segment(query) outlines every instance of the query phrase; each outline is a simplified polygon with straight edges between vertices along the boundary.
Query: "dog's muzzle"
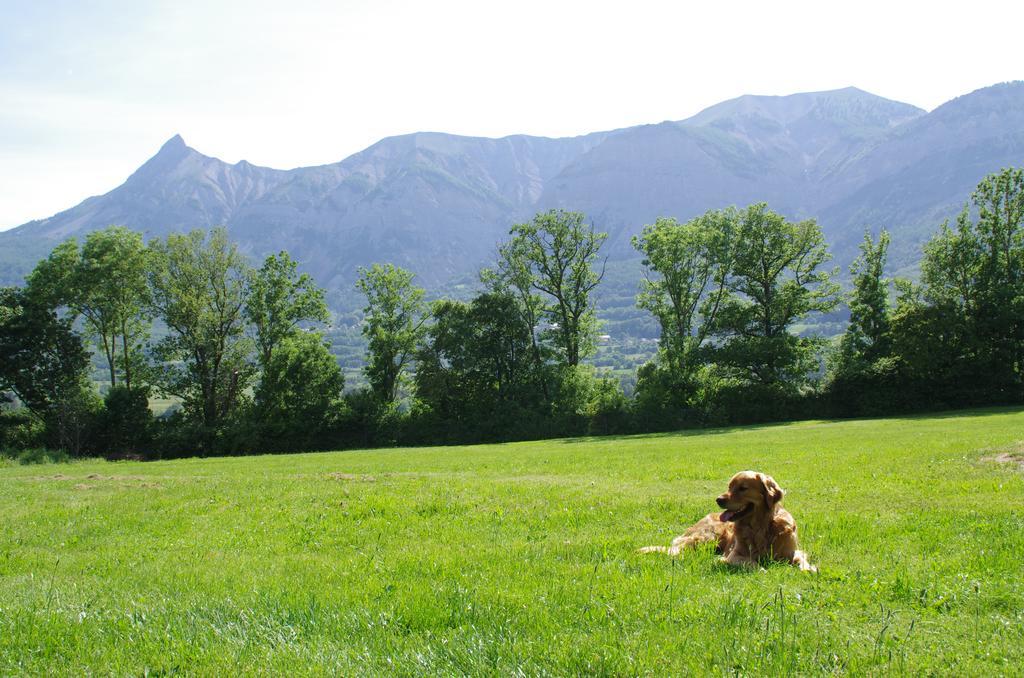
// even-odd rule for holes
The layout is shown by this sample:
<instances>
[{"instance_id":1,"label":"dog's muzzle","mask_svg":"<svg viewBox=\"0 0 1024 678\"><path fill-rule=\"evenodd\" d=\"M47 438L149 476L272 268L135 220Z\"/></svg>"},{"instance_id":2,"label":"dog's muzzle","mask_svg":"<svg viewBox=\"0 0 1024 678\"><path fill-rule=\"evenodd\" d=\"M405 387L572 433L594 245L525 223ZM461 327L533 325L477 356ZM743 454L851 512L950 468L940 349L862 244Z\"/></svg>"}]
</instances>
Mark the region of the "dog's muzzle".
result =
<instances>
[{"instance_id":1,"label":"dog's muzzle","mask_svg":"<svg viewBox=\"0 0 1024 678\"><path fill-rule=\"evenodd\" d=\"M724 522L734 522L742 518L751 512L754 506L753 504L747 504L745 507L739 510L725 510L720 514L719 519ZM725 502L719 501L720 507Z\"/></svg>"}]
</instances>

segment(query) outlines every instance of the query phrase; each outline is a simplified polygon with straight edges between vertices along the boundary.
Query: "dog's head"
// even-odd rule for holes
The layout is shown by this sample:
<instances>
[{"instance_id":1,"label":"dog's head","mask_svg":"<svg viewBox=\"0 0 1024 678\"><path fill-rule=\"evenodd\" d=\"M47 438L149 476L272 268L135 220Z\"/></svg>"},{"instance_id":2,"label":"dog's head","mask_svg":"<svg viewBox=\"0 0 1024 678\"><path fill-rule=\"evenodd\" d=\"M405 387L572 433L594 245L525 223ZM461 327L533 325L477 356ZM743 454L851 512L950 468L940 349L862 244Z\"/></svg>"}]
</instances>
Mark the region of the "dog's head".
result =
<instances>
[{"instance_id":1,"label":"dog's head","mask_svg":"<svg viewBox=\"0 0 1024 678\"><path fill-rule=\"evenodd\" d=\"M735 474L729 484L728 491L719 496L716 501L721 508L725 509L720 516L720 520L727 522L741 521L760 512L771 513L783 497L784 492L772 477L765 474L751 471L745 471Z\"/></svg>"}]
</instances>

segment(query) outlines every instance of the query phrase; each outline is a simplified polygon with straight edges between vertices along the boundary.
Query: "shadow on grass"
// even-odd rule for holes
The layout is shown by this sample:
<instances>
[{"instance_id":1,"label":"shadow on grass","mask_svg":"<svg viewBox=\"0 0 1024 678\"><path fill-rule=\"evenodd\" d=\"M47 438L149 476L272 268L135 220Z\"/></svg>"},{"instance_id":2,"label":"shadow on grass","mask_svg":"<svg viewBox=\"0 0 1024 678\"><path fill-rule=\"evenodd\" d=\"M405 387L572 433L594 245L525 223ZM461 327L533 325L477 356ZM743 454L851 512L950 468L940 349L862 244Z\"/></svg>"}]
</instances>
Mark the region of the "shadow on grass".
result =
<instances>
[{"instance_id":1,"label":"shadow on grass","mask_svg":"<svg viewBox=\"0 0 1024 678\"><path fill-rule=\"evenodd\" d=\"M699 547L688 551L681 556L673 557L663 554L638 554L645 559L655 559L660 557L668 567L678 567L683 565L683 561L689 561L688 566L699 565L701 569L707 568L707 572L711 574L721 574L729 576L747 577L760 575L772 570L799 570L788 562L766 559L760 561L755 565L731 565L722 560L722 556L712 548Z\"/></svg>"},{"instance_id":2,"label":"shadow on grass","mask_svg":"<svg viewBox=\"0 0 1024 678\"><path fill-rule=\"evenodd\" d=\"M949 410L945 411L913 413L888 417L875 417L880 419L901 421L902 420L913 421L925 419L952 419L964 417L983 417L1019 413L1024 412L1024 406L1018 405L1006 405L981 408Z\"/></svg>"},{"instance_id":3,"label":"shadow on grass","mask_svg":"<svg viewBox=\"0 0 1024 678\"><path fill-rule=\"evenodd\" d=\"M690 428L664 432L582 436L545 441L560 444L575 444L608 441L679 437L688 437L774 429L798 425L827 425L848 422L875 421L915 421L937 419L941 420L965 417L984 417L1018 413L1024 412L1024 405L1008 405L979 408L911 413L889 416L873 416L842 418L812 419L803 419L735 425L707 428Z\"/></svg>"},{"instance_id":4,"label":"shadow on grass","mask_svg":"<svg viewBox=\"0 0 1024 678\"><path fill-rule=\"evenodd\" d=\"M664 553L655 552L647 553L633 552L642 561L661 562L668 567L697 566L702 570L706 567L712 573L718 573L734 576L748 576L757 575L775 569L797 569L788 562L763 558L754 565L729 565L722 558L722 554L713 543L703 543L686 549L678 556L670 556Z\"/></svg>"},{"instance_id":5,"label":"shadow on grass","mask_svg":"<svg viewBox=\"0 0 1024 678\"><path fill-rule=\"evenodd\" d=\"M661 438L687 437L725 434L742 431L752 431L783 427L799 423L836 423L843 420L796 420L794 421L772 422L703 428L691 428L659 432L645 432L625 434L599 435L582 436L549 440L544 442L563 444L575 444L608 441Z\"/></svg>"}]
</instances>

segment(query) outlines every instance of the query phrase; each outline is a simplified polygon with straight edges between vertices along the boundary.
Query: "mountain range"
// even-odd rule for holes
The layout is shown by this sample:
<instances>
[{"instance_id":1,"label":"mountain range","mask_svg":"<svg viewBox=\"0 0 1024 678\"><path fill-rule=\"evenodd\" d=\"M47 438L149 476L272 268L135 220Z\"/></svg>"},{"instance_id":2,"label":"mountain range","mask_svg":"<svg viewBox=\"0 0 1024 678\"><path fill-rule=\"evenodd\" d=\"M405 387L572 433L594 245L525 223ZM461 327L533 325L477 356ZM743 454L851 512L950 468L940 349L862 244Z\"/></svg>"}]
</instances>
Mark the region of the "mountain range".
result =
<instances>
[{"instance_id":1,"label":"mountain range","mask_svg":"<svg viewBox=\"0 0 1024 678\"><path fill-rule=\"evenodd\" d=\"M113 224L135 228L150 237L222 224L254 259L285 248L344 307L358 268L376 262L394 262L415 272L421 285L436 289L466 279L488 262L510 226L552 206L583 211L598 229L609 232L607 251L612 260L636 260L629 238L661 215L685 220L712 208L763 201L790 218L817 217L840 265L851 261L865 229L888 228L893 235L893 268L911 269L920 255L920 247L944 219L956 214L981 178L1004 167L1024 165L1024 82L999 84L956 98L930 112L853 88L782 96L744 96L717 104L690 118L565 138L518 135L495 139L426 132L387 138L337 163L282 171L242 162L229 164L191 149L177 134L119 187L53 216L0 233L0 284L16 283L56 242Z\"/></svg>"}]
</instances>

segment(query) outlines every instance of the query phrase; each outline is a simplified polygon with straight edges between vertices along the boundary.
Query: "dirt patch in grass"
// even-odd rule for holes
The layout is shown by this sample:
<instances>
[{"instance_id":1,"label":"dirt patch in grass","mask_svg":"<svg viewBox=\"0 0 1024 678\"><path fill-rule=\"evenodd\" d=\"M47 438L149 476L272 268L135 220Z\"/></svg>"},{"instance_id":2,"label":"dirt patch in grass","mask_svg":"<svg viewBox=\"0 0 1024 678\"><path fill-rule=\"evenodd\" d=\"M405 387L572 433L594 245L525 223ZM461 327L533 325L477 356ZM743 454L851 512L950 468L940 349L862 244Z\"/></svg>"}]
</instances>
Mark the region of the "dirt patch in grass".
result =
<instances>
[{"instance_id":1,"label":"dirt patch in grass","mask_svg":"<svg viewBox=\"0 0 1024 678\"><path fill-rule=\"evenodd\" d=\"M994 454L984 457L983 460L990 462L1009 465L1019 470L1024 471L1024 441L1020 441L1008 446L991 450Z\"/></svg>"},{"instance_id":2,"label":"dirt patch in grass","mask_svg":"<svg viewBox=\"0 0 1024 678\"><path fill-rule=\"evenodd\" d=\"M987 458L988 460L996 463L1014 465L1020 470L1024 470L1024 454L1004 452Z\"/></svg>"},{"instance_id":3,"label":"dirt patch in grass","mask_svg":"<svg viewBox=\"0 0 1024 678\"><path fill-rule=\"evenodd\" d=\"M85 476L71 476L63 474L57 474L50 476L37 476L32 479L43 481L87 481L74 483L73 488L77 490L87 490L99 487L118 487L129 488L133 487L149 489L161 489L165 487L145 476L119 475L105 476L94 472Z\"/></svg>"},{"instance_id":4,"label":"dirt patch in grass","mask_svg":"<svg viewBox=\"0 0 1024 678\"><path fill-rule=\"evenodd\" d=\"M84 479L94 481L120 481L139 482L148 480L148 476L126 475L114 475L106 476L95 473L91 473L83 477ZM36 480L67 480L82 479L82 476L72 476L58 473L53 475L33 477Z\"/></svg>"},{"instance_id":5,"label":"dirt patch in grass","mask_svg":"<svg viewBox=\"0 0 1024 678\"><path fill-rule=\"evenodd\" d=\"M94 473L86 476L87 479L94 480L123 481L145 481L147 477L141 476L113 475L109 476L105 476Z\"/></svg>"},{"instance_id":6,"label":"dirt patch in grass","mask_svg":"<svg viewBox=\"0 0 1024 678\"><path fill-rule=\"evenodd\" d=\"M371 475L361 475L338 472L327 473L327 478L335 480L361 482L373 482L377 479Z\"/></svg>"}]
</instances>

